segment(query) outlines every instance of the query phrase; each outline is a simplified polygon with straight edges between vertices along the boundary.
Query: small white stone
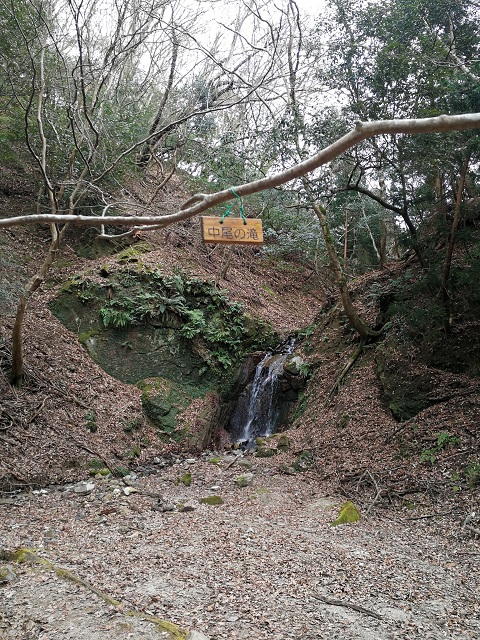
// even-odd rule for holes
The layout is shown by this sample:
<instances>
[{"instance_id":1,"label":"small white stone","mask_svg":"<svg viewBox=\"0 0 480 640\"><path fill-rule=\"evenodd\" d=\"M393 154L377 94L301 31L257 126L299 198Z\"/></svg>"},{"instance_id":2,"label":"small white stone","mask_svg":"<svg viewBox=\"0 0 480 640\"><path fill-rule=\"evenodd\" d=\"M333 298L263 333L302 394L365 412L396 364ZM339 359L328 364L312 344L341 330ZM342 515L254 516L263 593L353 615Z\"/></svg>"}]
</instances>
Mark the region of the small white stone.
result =
<instances>
[{"instance_id":1,"label":"small white stone","mask_svg":"<svg viewBox=\"0 0 480 640\"><path fill-rule=\"evenodd\" d=\"M187 640L210 640L210 638L201 632L197 631L191 631L187 637Z\"/></svg>"}]
</instances>

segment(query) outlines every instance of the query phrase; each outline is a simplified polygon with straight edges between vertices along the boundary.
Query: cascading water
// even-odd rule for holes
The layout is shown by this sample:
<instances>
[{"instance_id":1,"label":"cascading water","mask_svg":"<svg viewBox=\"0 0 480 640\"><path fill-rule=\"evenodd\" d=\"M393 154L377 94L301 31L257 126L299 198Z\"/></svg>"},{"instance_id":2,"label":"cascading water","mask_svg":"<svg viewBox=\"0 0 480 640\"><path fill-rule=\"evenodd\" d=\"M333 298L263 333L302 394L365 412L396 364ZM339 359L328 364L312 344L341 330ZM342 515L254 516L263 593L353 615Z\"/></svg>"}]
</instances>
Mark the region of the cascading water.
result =
<instances>
[{"instance_id":1,"label":"cascading water","mask_svg":"<svg viewBox=\"0 0 480 640\"><path fill-rule=\"evenodd\" d=\"M270 435L275 432L279 418L279 397L281 390L281 377L283 373L283 365L293 350L294 342L291 340L282 346L282 352L274 354L269 351L256 367L254 378L251 384L239 398L231 420L233 439L237 442L241 442L243 447L250 449L254 448L256 439Z\"/></svg>"}]
</instances>

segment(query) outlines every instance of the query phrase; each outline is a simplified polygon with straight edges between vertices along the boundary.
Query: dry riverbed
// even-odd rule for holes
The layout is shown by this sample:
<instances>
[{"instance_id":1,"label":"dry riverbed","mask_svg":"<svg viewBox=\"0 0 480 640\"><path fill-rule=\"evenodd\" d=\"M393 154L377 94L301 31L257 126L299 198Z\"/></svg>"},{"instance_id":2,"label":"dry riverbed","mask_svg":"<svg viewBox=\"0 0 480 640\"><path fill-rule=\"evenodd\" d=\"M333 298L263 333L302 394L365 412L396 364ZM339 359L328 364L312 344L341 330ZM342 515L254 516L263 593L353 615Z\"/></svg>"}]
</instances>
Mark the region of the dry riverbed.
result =
<instances>
[{"instance_id":1,"label":"dry riverbed","mask_svg":"<svg viewBox=\"0 0 480 640\"><path fill-rule=\"evenodd\" d=\"M270 461L250 458L251 469L222 460L217 465L200 458L165 464L161 461L148 472L126 481L98 477L91 481L92 486L57 487L18 496L4 496L0 505L0 548L3 552L4 581L0 585L0 639L5 640L81 640L179 638L219 640L408 639L461 640L480 637L480 545L461 530L463 514L428 517L440 508L427 502L411 510L375 509L356 523L330 527L346 498L326 495L313 473L282 475ZM44 564L29 556L19 564L12 554L18 548L32 548ZM254 474L251 484L239 488L234 479L248 471ZM198 500L219 495L224 504L210 505Z\"/></svg>"}]
</instances>

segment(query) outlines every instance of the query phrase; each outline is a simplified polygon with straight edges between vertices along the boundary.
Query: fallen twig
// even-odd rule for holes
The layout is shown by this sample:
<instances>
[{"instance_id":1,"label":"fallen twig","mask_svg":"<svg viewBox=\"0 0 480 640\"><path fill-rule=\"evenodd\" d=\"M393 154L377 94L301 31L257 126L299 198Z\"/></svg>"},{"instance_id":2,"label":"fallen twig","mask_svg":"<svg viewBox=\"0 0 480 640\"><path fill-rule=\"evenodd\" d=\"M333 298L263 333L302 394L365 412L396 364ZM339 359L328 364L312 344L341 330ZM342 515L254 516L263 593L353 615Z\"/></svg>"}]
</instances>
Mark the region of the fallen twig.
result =
<instances>
[{"instance_id":1,"label":"fallen twig","mask_svg":"<svg viewBox=\"0 0 480 640\"><path fill-rule=\"evenodd\" d=\"M435 513L418 516L413 516L408 519L410 520L415 520L431 518L437 517L441 517L449 515L456 511L455 509L450 511L441 513Z\"/></svg>"},{"instance_id":2,"label":"fallen twig","mask_svg":"<svg viewBox=\"0 0 480 640\"><path fill-rule=\"evenodd\" d=\"M46 402L46 401L49 397L47 394L45 397L38 408L31 417L27 420L27 424L29 424L33 422L43 409Z\"/></svg>"},{"instance_id":3,"label":"fallen twig","mask_svg":"<svg viewBox=\"0 0 480 640\"><path fill-rule=\"evenodd\" d=\"M377 619L383 619L383 616L371 610L347 601L332 599L322 596L315 594L311 594L314 598L329 605L342 607L351 609L358 612L363 614L368 615Z\"/></svg>"},{"instance_id":4,"label":"fallen twig","mask_svg":"<svg viewBox=\"0 0 480 640\"><path fill-rule=\"evenodd\" d=\"M239 458L243 457L243 455L239 456L235 456L235 458L230 462L228 464L225 468L225 470L227 470L235 464Z\"/></svg>"}]
</instances>

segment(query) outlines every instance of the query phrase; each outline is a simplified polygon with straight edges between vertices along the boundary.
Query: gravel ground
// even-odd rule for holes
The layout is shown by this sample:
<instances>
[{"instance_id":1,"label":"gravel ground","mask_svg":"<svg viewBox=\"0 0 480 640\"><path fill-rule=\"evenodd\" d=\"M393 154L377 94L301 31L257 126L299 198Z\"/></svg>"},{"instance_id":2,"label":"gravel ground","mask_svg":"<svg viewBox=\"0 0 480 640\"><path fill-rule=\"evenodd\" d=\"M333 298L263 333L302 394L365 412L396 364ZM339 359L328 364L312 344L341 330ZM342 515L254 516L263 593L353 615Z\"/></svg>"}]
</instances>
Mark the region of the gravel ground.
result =
<instances>
[{"instance_id":1,"label":"gravel ground","mask_svg":"<svg viewBox=\"0 0 480 640\"><path fill-rule=\"evenodd\" d=\"M233 481L243 470L239 463L227 468L227 461L216 464L199 459L155 467L131 482L139 491L126 496L124 481L95 478L93 491L85 496L59 486L1 501L1 549L11 551L19 547L36 548L37 554L59 568L68 569L84 583L74 584L47 566L7 563L16 576L0 585L0 639L31 640L133 638L137 640L176 637L155 627L149 615L168 620L193 633L190 638L271 640L336 638L377 640L390 639L463 639L480 637L480 592L479 575L480 544L461 533L461 521L453 516L427 517L438 509L430 504L416 511L376 509L357 523L330 527L346 498L325 495L314 474L280 475L271 462L252 458L253 483L248 487L238 488ZM220 495L224 503L215 507L200 503L199 498ZM106 603L93 589L99 590L122 603L117 606ZM187 471L192 475L191 487L178 482Z\"/></svg>"}]
</instances>

